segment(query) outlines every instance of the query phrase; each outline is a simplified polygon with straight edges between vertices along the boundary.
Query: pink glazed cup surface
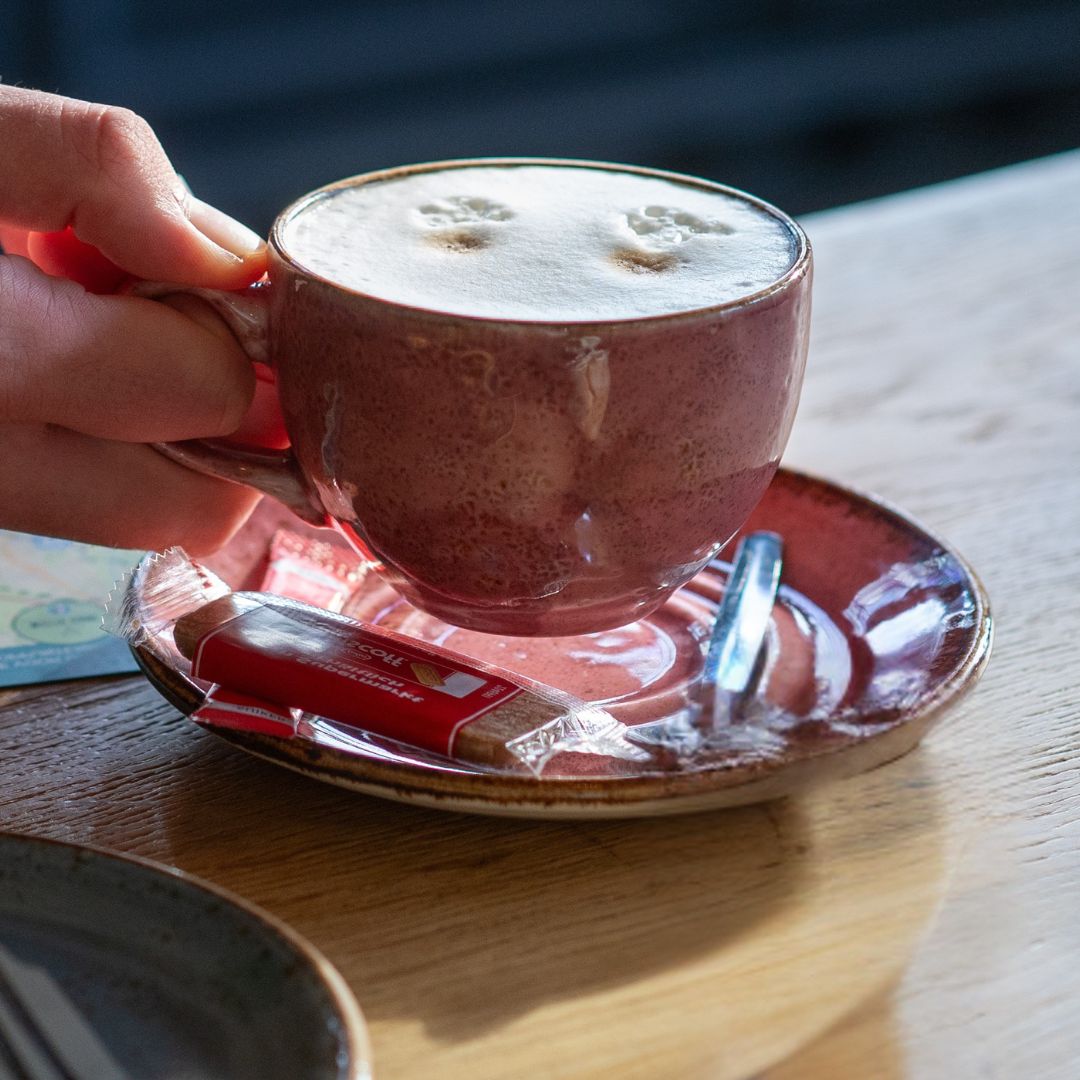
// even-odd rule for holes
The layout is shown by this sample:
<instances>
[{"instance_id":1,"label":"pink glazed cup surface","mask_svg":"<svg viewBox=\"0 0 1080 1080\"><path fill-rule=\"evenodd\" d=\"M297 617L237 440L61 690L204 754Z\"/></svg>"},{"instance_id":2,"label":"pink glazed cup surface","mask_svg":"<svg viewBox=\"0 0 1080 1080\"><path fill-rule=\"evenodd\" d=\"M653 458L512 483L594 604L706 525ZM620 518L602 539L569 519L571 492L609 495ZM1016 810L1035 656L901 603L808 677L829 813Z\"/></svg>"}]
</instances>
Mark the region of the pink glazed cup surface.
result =
<instances>
[{"instance_id":1,"label":"pink glazed cup surface","mask_svg":"<svg viewBox=\"0 0 1080 1080\"><path fill-rule=\"evenodd\" d=\"M293 451L316 500L385 566L385 576L411 603L460 627L511 635L567 635L620 626L650 613L719 551L762 497L777 467L793 422L805 363L810 317L811 253L805 236L795 223L759 200L703 180L623 166L514 159L431 164L370 174L316 191L282 213L271 235L270 352ZM776 216L792 230L795 263L778 281L744 299L690 312L622 320L562 323L473 317L419 309L352 291L307 270L291 257L283 241L287 221L343 185L373 182L419 170L524 164L556 164L645 174L734 195Z\"/></svg>"}]
</instances>

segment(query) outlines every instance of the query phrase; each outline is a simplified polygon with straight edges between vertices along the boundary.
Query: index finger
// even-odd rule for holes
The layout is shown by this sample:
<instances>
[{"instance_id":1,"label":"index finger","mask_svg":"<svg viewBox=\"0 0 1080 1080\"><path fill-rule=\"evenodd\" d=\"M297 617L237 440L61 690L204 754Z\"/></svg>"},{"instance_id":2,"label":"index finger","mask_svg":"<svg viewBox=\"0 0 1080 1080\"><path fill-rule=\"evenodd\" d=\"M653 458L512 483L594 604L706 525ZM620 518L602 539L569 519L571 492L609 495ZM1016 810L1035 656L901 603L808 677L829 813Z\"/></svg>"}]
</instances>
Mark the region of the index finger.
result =
<instances>
[{"instance_id":1,"label":"index finger","mask_svg":"<svg viewBox=\"0 0 1080 1080\"><path fill-rule=\"evenodd\" d=\"M220 212L191 200L148 124L131 111L0 85L0 212L0 221L6 223L5 247L11 247L11 227L51 233L71 226L78 238L98 248L107 258L137 277L229 289L243 287L265 270L265 247L256 235Z\"/></svg>"}]
</instances>

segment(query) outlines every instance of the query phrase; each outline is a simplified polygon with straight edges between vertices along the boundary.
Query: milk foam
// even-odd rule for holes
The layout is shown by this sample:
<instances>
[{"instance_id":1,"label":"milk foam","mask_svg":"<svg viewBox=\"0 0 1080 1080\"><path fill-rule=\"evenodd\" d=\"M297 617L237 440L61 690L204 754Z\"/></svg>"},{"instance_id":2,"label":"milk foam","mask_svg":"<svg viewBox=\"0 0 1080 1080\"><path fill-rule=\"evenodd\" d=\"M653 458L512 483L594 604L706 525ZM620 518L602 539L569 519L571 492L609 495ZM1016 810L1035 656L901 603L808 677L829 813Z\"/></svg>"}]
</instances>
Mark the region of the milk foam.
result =
<instances>
[{"instance_id":1,"label":"milk foam","mask_svg":"<svg viewBox=\"0 0 1080 1080\"><path fill-rule=\"evenodd\" d=\"M469 316L566 322L635 318L707 307L749 295L776 281L793 265L796 239L783 220L737 197L688 184L635 174L568 166L506 165L445 168L342 188L317 199L284 224L284 249L302 266L348 288L407 305Z\"/></svg>"}]
</instances>

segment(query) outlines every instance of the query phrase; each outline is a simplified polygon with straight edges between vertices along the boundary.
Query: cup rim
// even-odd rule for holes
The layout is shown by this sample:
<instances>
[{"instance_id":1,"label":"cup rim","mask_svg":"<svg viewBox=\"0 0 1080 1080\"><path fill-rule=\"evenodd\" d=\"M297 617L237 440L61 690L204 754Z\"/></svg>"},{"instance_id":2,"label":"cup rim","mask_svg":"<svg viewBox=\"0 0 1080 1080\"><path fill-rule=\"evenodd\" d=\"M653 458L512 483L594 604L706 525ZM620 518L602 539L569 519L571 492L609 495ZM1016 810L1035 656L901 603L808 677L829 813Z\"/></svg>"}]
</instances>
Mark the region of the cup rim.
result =
<instances>
[{"instance_id":1,"label":"cup rim","mask_svg":"<svg viewBox=\"0 0 1080 1080\"><path fill-rule=\"evenodd\" d=\"M812 260L812 249L806 233L794 219L771 203L740 189L703 178L664 169L588 159L530 157L478 157L425 162L379 169L347 177L319 187L294 200L277 215L271 228L269 242L275 254L299 274L347 294L413 314L494 326L601 328L610 329L624 325L662 324L720 314L758 305L785 292L808 273ZM602 318L587 320L546 319L508 316L475 315L404 303L342 284L303 265L285 246L284 231L289 222L315 202L344 189L420 173L479 167L517 167L544 166L627 173L664 180L726 195L746 202L776 219L789 230L795 242L795 257L787 270L772 282L751 293L711 305L643 316Z\"/></svg>"}]
</instances>

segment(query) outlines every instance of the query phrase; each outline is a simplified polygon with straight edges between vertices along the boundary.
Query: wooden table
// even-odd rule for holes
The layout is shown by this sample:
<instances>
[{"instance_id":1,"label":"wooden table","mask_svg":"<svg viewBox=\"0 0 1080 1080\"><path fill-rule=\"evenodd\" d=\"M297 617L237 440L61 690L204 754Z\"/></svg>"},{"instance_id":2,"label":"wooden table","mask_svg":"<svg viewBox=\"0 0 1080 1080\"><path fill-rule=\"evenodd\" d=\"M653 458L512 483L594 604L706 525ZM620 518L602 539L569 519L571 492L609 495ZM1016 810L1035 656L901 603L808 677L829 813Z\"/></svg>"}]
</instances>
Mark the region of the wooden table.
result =
<instances>
[{"instance_id":1,"label":"wooden table","mask_svg":"<svg viewBox=\"0 0 1080 1080\"><path fill-rule=\"evenodd\" d=\"M997 650L981 686L918 751L887 767L782 803L678 819L584 824L487 820L404 807L332 789L248 758L187 723L137 677L7 691L0 709L0 827L92 843L159 859L228 887L284 918L325 951L353 986L371 1027L377 1078L641 1077L894 1078L1077 1076L1080 1051L1073 999L1080 985L1080 823L1080 616L1080 154L1076 154L817 216L806 223L818 256L814 337L806 390L788 462L883 494L949 538L982 574L998 618Z\"/></svg>"}]
</instances>

